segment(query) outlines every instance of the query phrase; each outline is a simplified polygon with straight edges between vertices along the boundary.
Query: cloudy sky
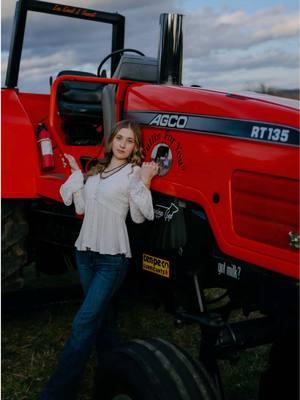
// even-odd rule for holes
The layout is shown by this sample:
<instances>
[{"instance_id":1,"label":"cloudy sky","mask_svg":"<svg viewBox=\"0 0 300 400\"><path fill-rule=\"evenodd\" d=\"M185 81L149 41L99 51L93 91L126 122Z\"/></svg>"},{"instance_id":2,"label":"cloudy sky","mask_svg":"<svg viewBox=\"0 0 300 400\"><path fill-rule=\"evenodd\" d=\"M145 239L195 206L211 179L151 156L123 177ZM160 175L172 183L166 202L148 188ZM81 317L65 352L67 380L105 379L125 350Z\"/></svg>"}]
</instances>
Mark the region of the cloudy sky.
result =
<instances>
[{"instance_id":1,"label":"cloudy sky","mask_svg":"<svg viewBox=\"0 0 300 400\"><path fill-rule=\"evenodd\" d=\"M299 88L299 0L106 0L62 0L58 3L112 12L118 12L126 17L125 46L141 50L148 56L157 56L159 36L159 14L165 12L175 12L184 14L184 48L183 83L187 85L194 84L222 89L241 90L257 88L261 84L278 88ZM95 72L100 61L110 50L110 28L97 23L35 13L29 13L26 30L19 82L20 89L25 91L42 92L49 92L49 77L54 76L63 69L76 69ZM1 0L2 62L2 86L4 85L15 0Z\"/></svg>"}]
</instances>

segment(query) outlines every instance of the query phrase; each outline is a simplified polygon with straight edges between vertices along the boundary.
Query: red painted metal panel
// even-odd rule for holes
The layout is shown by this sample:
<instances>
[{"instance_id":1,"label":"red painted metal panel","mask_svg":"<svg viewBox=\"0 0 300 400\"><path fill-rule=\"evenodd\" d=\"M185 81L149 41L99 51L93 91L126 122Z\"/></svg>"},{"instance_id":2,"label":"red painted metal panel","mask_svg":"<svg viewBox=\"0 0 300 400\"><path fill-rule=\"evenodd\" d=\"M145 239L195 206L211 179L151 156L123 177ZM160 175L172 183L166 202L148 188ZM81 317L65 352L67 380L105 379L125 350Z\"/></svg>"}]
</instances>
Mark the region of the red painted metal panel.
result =
<instances>
[{"instance_id":1,"label":"red painted metal panel","mask_svg":"<svg viewBox=\"0 0 300 400\"><path fill-rule=\"evenodd\" d=\"M202 206L206 213L219 247L225 254L292 277L298 277L298 253L284 244L287 229L295 229L296 210L295 193L298 189L298 151L297 147L227 137L199 130L195 132L169 128L144 126L143 131L146 160L150 159L154 147L159 143L168 145L172 153L172 167L166 176L153 178L152 189L194 202ZM42 196L60 201L58 189L67 172L63 167L60 158L61 152L68 152L74 155L78 160L80 156L95 156L101 148L92 146L68 146L65 142L56 107L56 91L58 83L65 78L61 78L52 86L52 93L49 106L49 97L42 95L19 94L12 90L2 90L2 196L26 198ZM115 81L119 86L116 101L118 116L120 111L119 106L125 100L124 112L146 112L157 111L169 113L196 115L241 120L275 123L298 128L298 112L288 107L254 99L229 97L224 94L200 89L153 85L137 84L130 85L126 94L128 83ZM47 115L46 123L54 139L54 151L55 167L51 174L40 170L40 163L34 128ZM245 175L240 175L242 170L251 184L250 194L244 189ZM256 182L257 175L271 177L271 181L267 180ZM216 203L213 199L215 194L219 195L220 201ZM270 234L275 228L276 232L270 240ZM275 181L279 190L273 190ZM249 223L249 217L252 224L251 229Z\"/></svg>"},{"instance_id":2,"label":"red painted metal panel","mask_svg":"<svg viewBox=\"0 0 300 400\"><path fill-rule=\"evenodd\" d=\"M226 93L211 91L199 88L186 88L175 86L161 86L155 85L138 84L131 86L125 107L131 110L164 111L168 112L197 114L221 117L248 119L273 123L285 124L299 128L299 111L283 105L277 105L270 102L242 96L236 97L227 96Z\"/></svg>"},{"instance_id":3,"label":"red painted metal panel","mask_svg":"<svg viewBox=\"0 0 300 400\"><path fill-rule=\"evenodd\" d=\"M38 192L41 196L57 201L62 202L62 199L59 192L60 187L63 183L65 180L65 175L61 174L46 174L44 175L39 177L37 182Z\"/></svg>"},{"instance_id":4,"label":"red painted metal panel","mask_svg":"<svg viewBox=\"0 0 300 400\"><path fill-rule=\"evenodd\" d=\"M46 120L48 116L49 108L49 103L50 97L46 94L37 94L25 93L19 92L18 94L19 100L26 112L33 126L37 127L38 123Z\"/></svg>"},{"instance_id":5,"label":"red painted metal panel","mask_svg":"<svg viewBox=\"0 0 300 400\"><path fill-rule=\"evenodd\" d=\"M159 143L168 145L172 153L172 167L165 176L153 178L152 189L195 202L204 208L220 249L228 255L285 275L299 278L299 253L287 245L286 228L271 244L262 230L272 228L255 226L251 237L242 235L236 228L237 209L236 202L232 197L232 180L237 172L242 170L250 174L261 174L270 177L283 186L277 191L285 192L288 200L290 195L295 201L295 191L299 190L298 181L298 148L294 147L222 136L212 133L187 131L163 127L153 127L148 125L143 127L144 145L146 160L150 159L154 147ZM125 104L125 113L157 111L176 114L203 115L277 124L298 128L299 124L297 110L281 105L277 105L260 100L232 98L224 94L197 89L164 86L163 92L160 86L137 84L129 88ZM284 213L283 223L294 229L294 219L298 218L293 202L285 209L283 205L276 208L275 199L272 203L271 215L277 212ZM216 204L212 198L216 192L221 200ZM293 193L288 189L290 181L293 181L292 188ZM246 221L240 221L238 226L245 226ZM269 184L265 191L272 190ZM286 242L283 246L283 234ZM233 201L236 206L233 211ZM270 196L274 196L273 190Z\"/></svg>"},{"instance_id":6,"label":"red painted metal panel","mask_svg":"<svg viewBox=\"0 0 300 400\"><path fill-rule=\"evenodd\" d=\"M234 228L238 234L246 238L273 245L290 251L288 232L299 232L299 203L298 182L293 180L239 171L233 174L232 183L232 208Z\"/></svg>"},{"instance_id":7,"label":"red painted metal panel","mask_svg":"<svg viewBox=\"0 0 300 400\"><path fill-rule=\"evenodd\" d=\"M5 89L2 92L2 139L1 143L2 159L2 197L31 198L37 196L36 183L36 179L39 174L39 164L38 151L34 129L29 117L20 100L17 91Z\"/></svg>"}]
</instances>

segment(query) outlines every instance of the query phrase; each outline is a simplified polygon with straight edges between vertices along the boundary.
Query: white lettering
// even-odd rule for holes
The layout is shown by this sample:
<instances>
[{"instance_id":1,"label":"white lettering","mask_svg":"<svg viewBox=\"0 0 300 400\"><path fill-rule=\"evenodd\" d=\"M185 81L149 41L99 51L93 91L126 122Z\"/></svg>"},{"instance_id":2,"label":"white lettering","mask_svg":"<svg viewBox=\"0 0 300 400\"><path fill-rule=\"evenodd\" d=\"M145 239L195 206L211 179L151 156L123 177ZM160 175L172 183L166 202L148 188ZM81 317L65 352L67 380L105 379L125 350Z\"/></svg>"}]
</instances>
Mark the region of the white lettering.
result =
<instances>
[{"instance_id":1,"label":"white lettering","mask_svg":"<svg viewBox=\"0 0 300 400\"><path fill-rule=\"evenodd\" d=\"M176 128L184 128L186 126L188 119L186 116L179 116L178 121L176 126L178 127Z\"/></svg>"},{"instance_id":2,"label":"white lettering","mask_svg":"<svg viewBox=\"0 0 300 400\"><path fill-rule=\"evenodd\" d=\"M267 127L260 127L260 138L263 139L264 137L264 135L267 129Z\"/></svg>"},{"instance_id":3,"label":"white lettering","mask_svg":"<svg viewBox=\"0 0 300 400\"><path fill-rule=\"evenodd\" d=\"M150 125L154 125L159 126L173 128L183 129L186 125L188 121L188 117L183 115L178 115L174 114L168 115L170 114L157 114L150 123Z\"/></svg>"},{"instance_id":4,"label":"white lettering","mask_svg":"<svg viewBox=\"0 0 300 400\"><path fill-rule=\"evenodd\" d=\"M225 262L221 263L222 262L218 262L218 274L225 274L226 270L226 266Z\"/></svg>"},{"instance_id":5,"label":"white lettering","mask_svg":"<svg viewBox=\"0 0 300 400\"><path fill-rule=\"evenodd\" d=\"M284 129L268 127L260 126L252 126L252 128L250 136L252 138L266 140L277 142L279 141L285 143L283 142L288 142L290 129Z\"/></svg>"},{"instance_id":6,"label":"white lettering","mask_svg":"<svg viewBox=\"0 0 300 400\"><path fill-rule=\"evenodd\" d=\"M169 121L168 126L170 127L174 127L172 128L176 127L176 125L178 122L178 116L174 115L171 115Z\"/></svg>"},{"instance_id":7,"label":"white lettering","mask_svg":"<svg viewBox=\"0 0 300 400\"><path fill-rule=\"evenodd\" d=\"M268 140L271 140L272 138L273 128L268 128L269 133L268 136Z\"/></svg>"},{"instance_id":8,"label":"white lettering","mask_svg":"<svg viewBox=\"0 0 300 400\"><path fill-rule=\"evenodd\" d=\"M280 140L282 142L287 142L289 138L289 131L290 133L289 129L283 129L281 133Z\"/></svg>"},{"instance_id":9,"label":"white lettering","mask_svg":"<svg viewBox=\"0 0 300 400\"><path fill-rule=\"evenodd\" d=\"M251 137L258 138L258 134L260 130L261 129L257 126L253 126L252 128Z\"/></svg>"},{"instance_id":10,"label":"white lettering","mask_svg":"<svg viewBox=\"0 0 300 400\"><path fill-rule=\"evenodd\" d=\"M158 219L164 216L164 212L163 211L158 209L154 209L155 218Z\"/></svg>"},{"instance_id":11,"label":"white lettering","mask_svg":"<svg viewBox=\"0 0 300 400\"><path fill-rule=\"evenodd\" d=\"M160 125L161 115L162 114L158 114L150 123L150 125L158 125L158 126Z\"/></svg>"},{"instance_id":12,"label":"white lettering","mask_svg":"<svg viewBox=\"0 0 300 400\"><path fill-rule=\"evenodd\" d=\"M272 137L272 140L277 141L278 141L280 137L281 131L281 130L277 128L275 129L274 129Z\"/></svg>"},{"instance_id":13,"label":"white lettering","mask_svg":"<svg viewBox=\"0 0 300 400\"><path fill-rule=\"evenodd\" d=\"M222 261L224 262L218 262L217 267L218 276L219 275L225 275L231 278L238 280L240 280L240 277L242 269L241 266L234 264L227 264L226 261Z\"/></svg>"},{"instance_id":14,"label":"white lettering","mask_svg":"<svg viewBox=\"0 0 300 400\"><path fill-rule=\"evenodd\" d=\"M232 264L234 265L228 266L227 267L227 276L229 276L235 279L238 279L238 273L236 265Z\"/></svg>"},{"instance_id":15,"label":"white lettering","mask_svg":"<svg viewBox=\"0 0 300 400\"><path fill-rule=\"evenodd\" d=\"M167 113L166 115L162 115L161 119L160 126L166 127L168 124L169 120L169 116Z\"/></svg>"}]
</instances>

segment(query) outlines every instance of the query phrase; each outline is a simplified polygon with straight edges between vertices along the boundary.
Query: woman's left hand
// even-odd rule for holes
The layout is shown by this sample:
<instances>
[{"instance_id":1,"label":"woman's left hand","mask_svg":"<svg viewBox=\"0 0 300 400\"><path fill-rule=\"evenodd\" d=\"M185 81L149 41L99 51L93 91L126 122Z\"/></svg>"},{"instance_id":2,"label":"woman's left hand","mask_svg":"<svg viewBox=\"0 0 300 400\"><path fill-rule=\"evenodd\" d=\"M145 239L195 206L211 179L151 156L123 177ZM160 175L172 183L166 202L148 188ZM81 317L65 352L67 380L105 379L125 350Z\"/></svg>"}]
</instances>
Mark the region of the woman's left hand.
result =
<instances>
[{"instance_id":1,"label":"woman's left hand","mask_svg":"<svg viewBox=\"0 0 300 400\"><path fill-rule=\"evenodd\" d=\"M153 161L149 162L144 162L141 167L140 174L141 178L146 186L149 188L150 188L151 181L153 177L157 175L159 171L159 165Z\"/></svg>"}]
</instances>

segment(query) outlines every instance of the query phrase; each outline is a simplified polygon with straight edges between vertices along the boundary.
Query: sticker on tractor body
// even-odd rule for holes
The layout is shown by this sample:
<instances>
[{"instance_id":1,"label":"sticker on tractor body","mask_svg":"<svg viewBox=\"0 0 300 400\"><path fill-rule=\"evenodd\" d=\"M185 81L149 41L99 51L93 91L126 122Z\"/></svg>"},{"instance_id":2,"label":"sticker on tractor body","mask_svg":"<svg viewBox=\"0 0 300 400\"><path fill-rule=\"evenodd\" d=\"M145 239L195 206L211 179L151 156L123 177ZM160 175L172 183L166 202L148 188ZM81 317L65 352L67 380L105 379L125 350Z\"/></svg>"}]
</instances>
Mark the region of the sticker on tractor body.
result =
<instances>
[{"instance_id":1,"label":"sticker on tractor body","mask_svg":"<svg viewBox=\"0 0 300 400\"><path fill-rule=\"evenodd\" d=\"M223 275L227 276L236 280L240 280L241 276L242 268L240 265L229 262L226 262L224 259L223 262L221 261L218 262L217 267L218 271L218 275Z\"/></svg>"},{"instance_id":2,"label":"sticker on tractor body","mask_svg":"<svg viewBox=\"0 0 300 400\"><path fill-rule=\"evenodd\" d=\"M158 143L153 149L151 155L151 160L159 164L159 171L158 175L160 176L164 176L170 170L172 163L172 153L170 147L164 143Z\"/></svg>"},{"instance_id":3,"label":"sticker on tractor body","mask_svg":"<svg viewBox=\"0 0 300 400\"><path fill-rule=\"evenodd\" d=\"M143 256L142 269L148 271L166 278L170 278L170 263L168 260L159 258L145 253L143 253Z\"/></svg>"},{"instance_id":4,"label":"sticker on tractor body","mask_svg":"<svg viewBox=\"0 0 300 400\"><path fill-rule=\"evenodd\" d=\"M143 125L147 125L154 128L163 128L187 132L191 132L202 135L205 134L228 137L256 142L262 142L280 145L299 146L299 129L291 126L280 125L275 123L271 123L263 121L256 121L233 118L220 117L203 115L189 114L176 114L149 112L128 112L125 116L126 119L133 119Z\"/></svg>"}]
</instances>

